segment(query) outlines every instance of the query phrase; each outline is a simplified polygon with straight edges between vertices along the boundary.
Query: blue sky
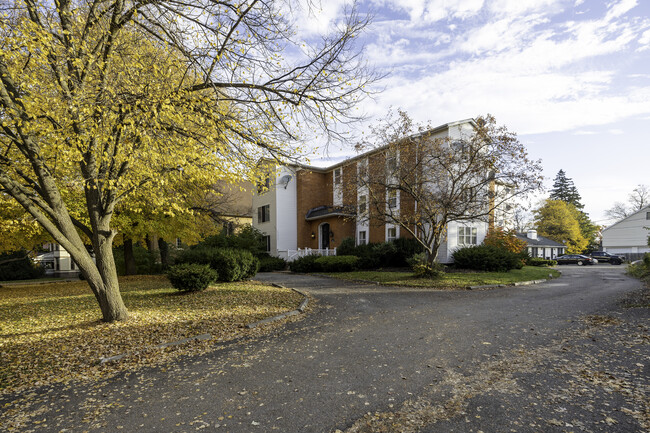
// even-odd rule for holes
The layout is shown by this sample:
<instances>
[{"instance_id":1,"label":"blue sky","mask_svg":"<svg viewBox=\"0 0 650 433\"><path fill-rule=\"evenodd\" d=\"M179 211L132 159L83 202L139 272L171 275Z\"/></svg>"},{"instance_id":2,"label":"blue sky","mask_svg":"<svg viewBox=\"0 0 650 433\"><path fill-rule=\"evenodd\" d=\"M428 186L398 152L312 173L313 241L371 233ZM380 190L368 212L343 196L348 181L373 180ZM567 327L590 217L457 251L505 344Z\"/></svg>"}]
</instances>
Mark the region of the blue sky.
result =
<instances>
[{"instance_id":1,"label":"blue sky","mask_svg":"<svg viewBox=\"0 0 650 433\"><path fill-rule=\"evenodd\" d=\"M534 158L542 159L548 187L561 168L575 183L591 218L599 224L608 224L604 211L618 201L623 201L637 184L650 184L650 0L362 0L360 10L373 12L375 19L361 40L368 63L388 76L376 85L384 90L373 100L365 101L360 108L372 121L383 117L391 106L406 109L416 121L436 125L489 113L517 134ZM337 22L347 2L343 0L322 0L321 10L303 20L305 33L325 30ZM313 165L328 165L354 154L354 149L343 146L312 157Z\"/></svg>"}]
</instances>

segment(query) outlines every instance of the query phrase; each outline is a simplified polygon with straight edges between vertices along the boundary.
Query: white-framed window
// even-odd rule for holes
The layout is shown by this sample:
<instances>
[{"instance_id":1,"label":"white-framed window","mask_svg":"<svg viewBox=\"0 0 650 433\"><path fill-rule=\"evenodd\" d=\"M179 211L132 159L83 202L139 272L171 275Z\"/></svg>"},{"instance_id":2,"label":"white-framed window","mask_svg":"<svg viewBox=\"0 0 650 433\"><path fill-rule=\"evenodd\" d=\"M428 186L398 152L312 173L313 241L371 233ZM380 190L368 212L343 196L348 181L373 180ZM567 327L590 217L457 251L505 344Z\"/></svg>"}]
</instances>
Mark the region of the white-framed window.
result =
<instances>
[{"instance_id":1,"label":"white-framed window","mask_svg":"<svg viewBox=\"0 0 650 433\"><path fill-rule=\"evenodd\" d=\"M342 167L340 167L333 170L333 179L334 185L340 185L342 181Z\"/></svg>"},{"instance_id":2,"label":"white-framed window","mask_svg":"<svg viewBox=\"0 0 650 433\"><path fill-rule=\"evenodd\" d=\"M180 238L176 238L175 241L175 247L178 249L182 247L182 242Z\"/></svg>"},{"instance_id":3,"label":"white-framed window","mask_svg":"<svg viewBox=\"0 0 650 433\"><path fill-rule=\"evenodd\" d=\"M398 162L397 157L397 152L392 150L388 150L386 154L386 167L388 174L392 174L396 172Z\"/></svg>"},{"instance_id":4,"label":"white-framed window","mask_svg":"<svg viewBox=\"0 0 650 433\"><path fill-rule=\"evenodd\" d=\"M367 232L364 230L358 232L358 240L357 245L365 245L367 242Z\"/></svg>"},{"instance_id":5,"label":"white-framed window","mask_svg":"<svg viewBox=\"0 0 650 433\"><path fill-rule=\"evenodd\" d=\"M458 245L477 245L477 227L472 227L462 226L458 228Z\"/></svg>"},{"instance_id":6,"label":"white-framed window","mask_svg":"<svg viewBox=\"0 0 650 433\"><path fill-rule=\"evenodd\" d=\"M388 243L397 239L397 228L395 227L388 227L387 230L386 235L386 239Z\"/></svg>"},{"instance_id":7,"label":"white-framed window","mask_svg":"<svg viewBox=\"0 0 650 433\"><path fill-rule=\"evenodd\" d=\"M358 209L358 216L362 216L366 214L368 209L367 204L367 196L362 194L359 198Z\"/></svg>"},{"instance_id":8,"label":"white-framed window","mask_svg":"<svg viewBox=\"0 0 650 433\"><path fill-rule=\"evenodd\" d=\"M258 223L261 223L270 221L270 205L263 205L265 206L258 207Z\"/></svg>"},{"instance_id":9,"label":"white-framed window","mask_svg":"<svg viewBox=\"0 0 650 433\"><path fill-rule=\"evenodd\" d=\"M387 198L388 208L393 209L397 208L398 198L398 194L396 189L392 188L389 188L387 192Z\"/></svg>"},{"instance_id":10,"label":"white-framed window","mask_svg":"<svg viewBox=\"0 0 650 433\"><path fill-rule=\"evenodd\" d=\"M650 220L650 212L646 212L646 220Z\"/></svg>"},{"instance_id":11,"label":"white-framed window","mask_svg":"<svg viewBox=\"0 0 650 433\"><path fill-rule=\"evenodd\" d=\"M368 161L369 160L365 159L360 161L357 164L357 174L360 179L364 180L368 178Z\"/></svg>"},{"instance_id":12,"label":"white-framed window","mask_svg":"<svg viewBox=\"0 0 650 433\"><path fill-rule=\"evenodd\" d=\"M270 235L264 235L263 238L264 244L265 242L266 252L270 252L271 250L271 239Z\"/></svg>"}]
</instances>

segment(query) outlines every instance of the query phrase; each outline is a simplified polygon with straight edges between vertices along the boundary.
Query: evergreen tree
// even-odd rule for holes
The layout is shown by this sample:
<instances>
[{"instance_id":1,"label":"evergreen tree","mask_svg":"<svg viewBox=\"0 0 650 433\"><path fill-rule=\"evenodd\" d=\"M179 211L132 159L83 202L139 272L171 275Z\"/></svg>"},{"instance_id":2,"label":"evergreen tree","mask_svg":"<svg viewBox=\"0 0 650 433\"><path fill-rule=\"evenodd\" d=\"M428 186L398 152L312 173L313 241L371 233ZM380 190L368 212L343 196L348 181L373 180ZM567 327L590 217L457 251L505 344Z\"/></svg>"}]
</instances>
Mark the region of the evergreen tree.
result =
<instances>
[{"instance_id":1,"label":"evergreen tree","mask_svg":"<svg viewBox=\"0 0 650 433\"><path fill-rule=\"evenodd\" d=\"M553 186L549 198L552 200L559 200L571 204L578 209L584 208L584 206L581 202L581 197L571 178L566 177L565 173L561 168L555 178Z\"/></svg>"},{"instance_id":2,"label":"evergreen tree","mask_svg":"<svg viewBox=\"0 0 650 433\"><path fill-rule=\"evenodd\" d=\"M582 236L588 242L584 249L587 251L597 248L597 236L598 228L590 219L588 214L582 210L584 206L581 202L581 197L571 178L567 177L565 172L561 169L555 177L553 187L551 191L549 199L554 200L562 201L568 204L570 208L574 208Z\"/></svg>"}]
</instances>

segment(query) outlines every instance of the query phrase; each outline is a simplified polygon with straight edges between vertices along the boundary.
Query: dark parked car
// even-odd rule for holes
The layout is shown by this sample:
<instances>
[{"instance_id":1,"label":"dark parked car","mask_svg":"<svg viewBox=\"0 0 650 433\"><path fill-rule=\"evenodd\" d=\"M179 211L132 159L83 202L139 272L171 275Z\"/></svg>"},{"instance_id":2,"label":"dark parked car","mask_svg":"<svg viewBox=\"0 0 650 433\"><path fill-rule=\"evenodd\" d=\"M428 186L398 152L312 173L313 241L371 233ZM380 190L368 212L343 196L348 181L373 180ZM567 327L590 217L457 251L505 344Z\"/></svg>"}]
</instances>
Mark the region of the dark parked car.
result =
<instances>
[{"instance_id":1,"label":"dark parked car","mask_svg":"<svg viewBox=\"0 0 650 433\"><path fill-rule=\"evenodd\" d=\"M559 265L570 264L576 264L580 266L583 265L592 265L596 263L596 261L590 257L585 256L576 254L572 255L566 255L560 256L555 259Z\"/></svg>"},{"instance_id":2,"label":"dark parked car","mask_svg":"<svg viewBox=\"0 0 650 433\"><path fill-rule=\"evenodd\" d=\"M598 260L598 262L608 262L614 265L620 265L625 260L625 256L616 255L601 251L597 251L590 254L591 257Z\"/></svg>"}]
</instances>

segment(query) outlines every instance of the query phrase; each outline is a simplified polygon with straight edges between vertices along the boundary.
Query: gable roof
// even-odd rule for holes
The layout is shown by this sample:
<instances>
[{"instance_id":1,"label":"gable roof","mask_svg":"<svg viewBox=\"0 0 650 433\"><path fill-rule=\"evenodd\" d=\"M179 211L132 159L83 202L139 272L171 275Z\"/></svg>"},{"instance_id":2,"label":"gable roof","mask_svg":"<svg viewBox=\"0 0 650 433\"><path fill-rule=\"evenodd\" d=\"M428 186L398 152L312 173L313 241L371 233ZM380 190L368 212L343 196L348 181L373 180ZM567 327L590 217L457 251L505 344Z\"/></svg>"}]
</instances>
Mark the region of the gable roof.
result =
<instances>
[{"instance_id":1,"label":"gable roof","mask_svg":"<svg viewBox=\"0 0 650 433\"><path fill-rule=\"evenodd\" d=\"M650 211L650 205L649 205L620 220L615 223L604 229L603 229L601 233L606 231L627 220L640 213Z\"/></svg>"},{"instance_id":2,"label":"gable roof","mask_svg":"<svg viewBox=\"0 0 650 433\"><path fill-rule=\"evenodd\" d=\"M567 247L563 244L555 241L544 237L537 234L537 239L532 239L527 237L527 233L516 233L516 237L527 242L528 246L554 247Z\"/></svg>"}]
</instances>

